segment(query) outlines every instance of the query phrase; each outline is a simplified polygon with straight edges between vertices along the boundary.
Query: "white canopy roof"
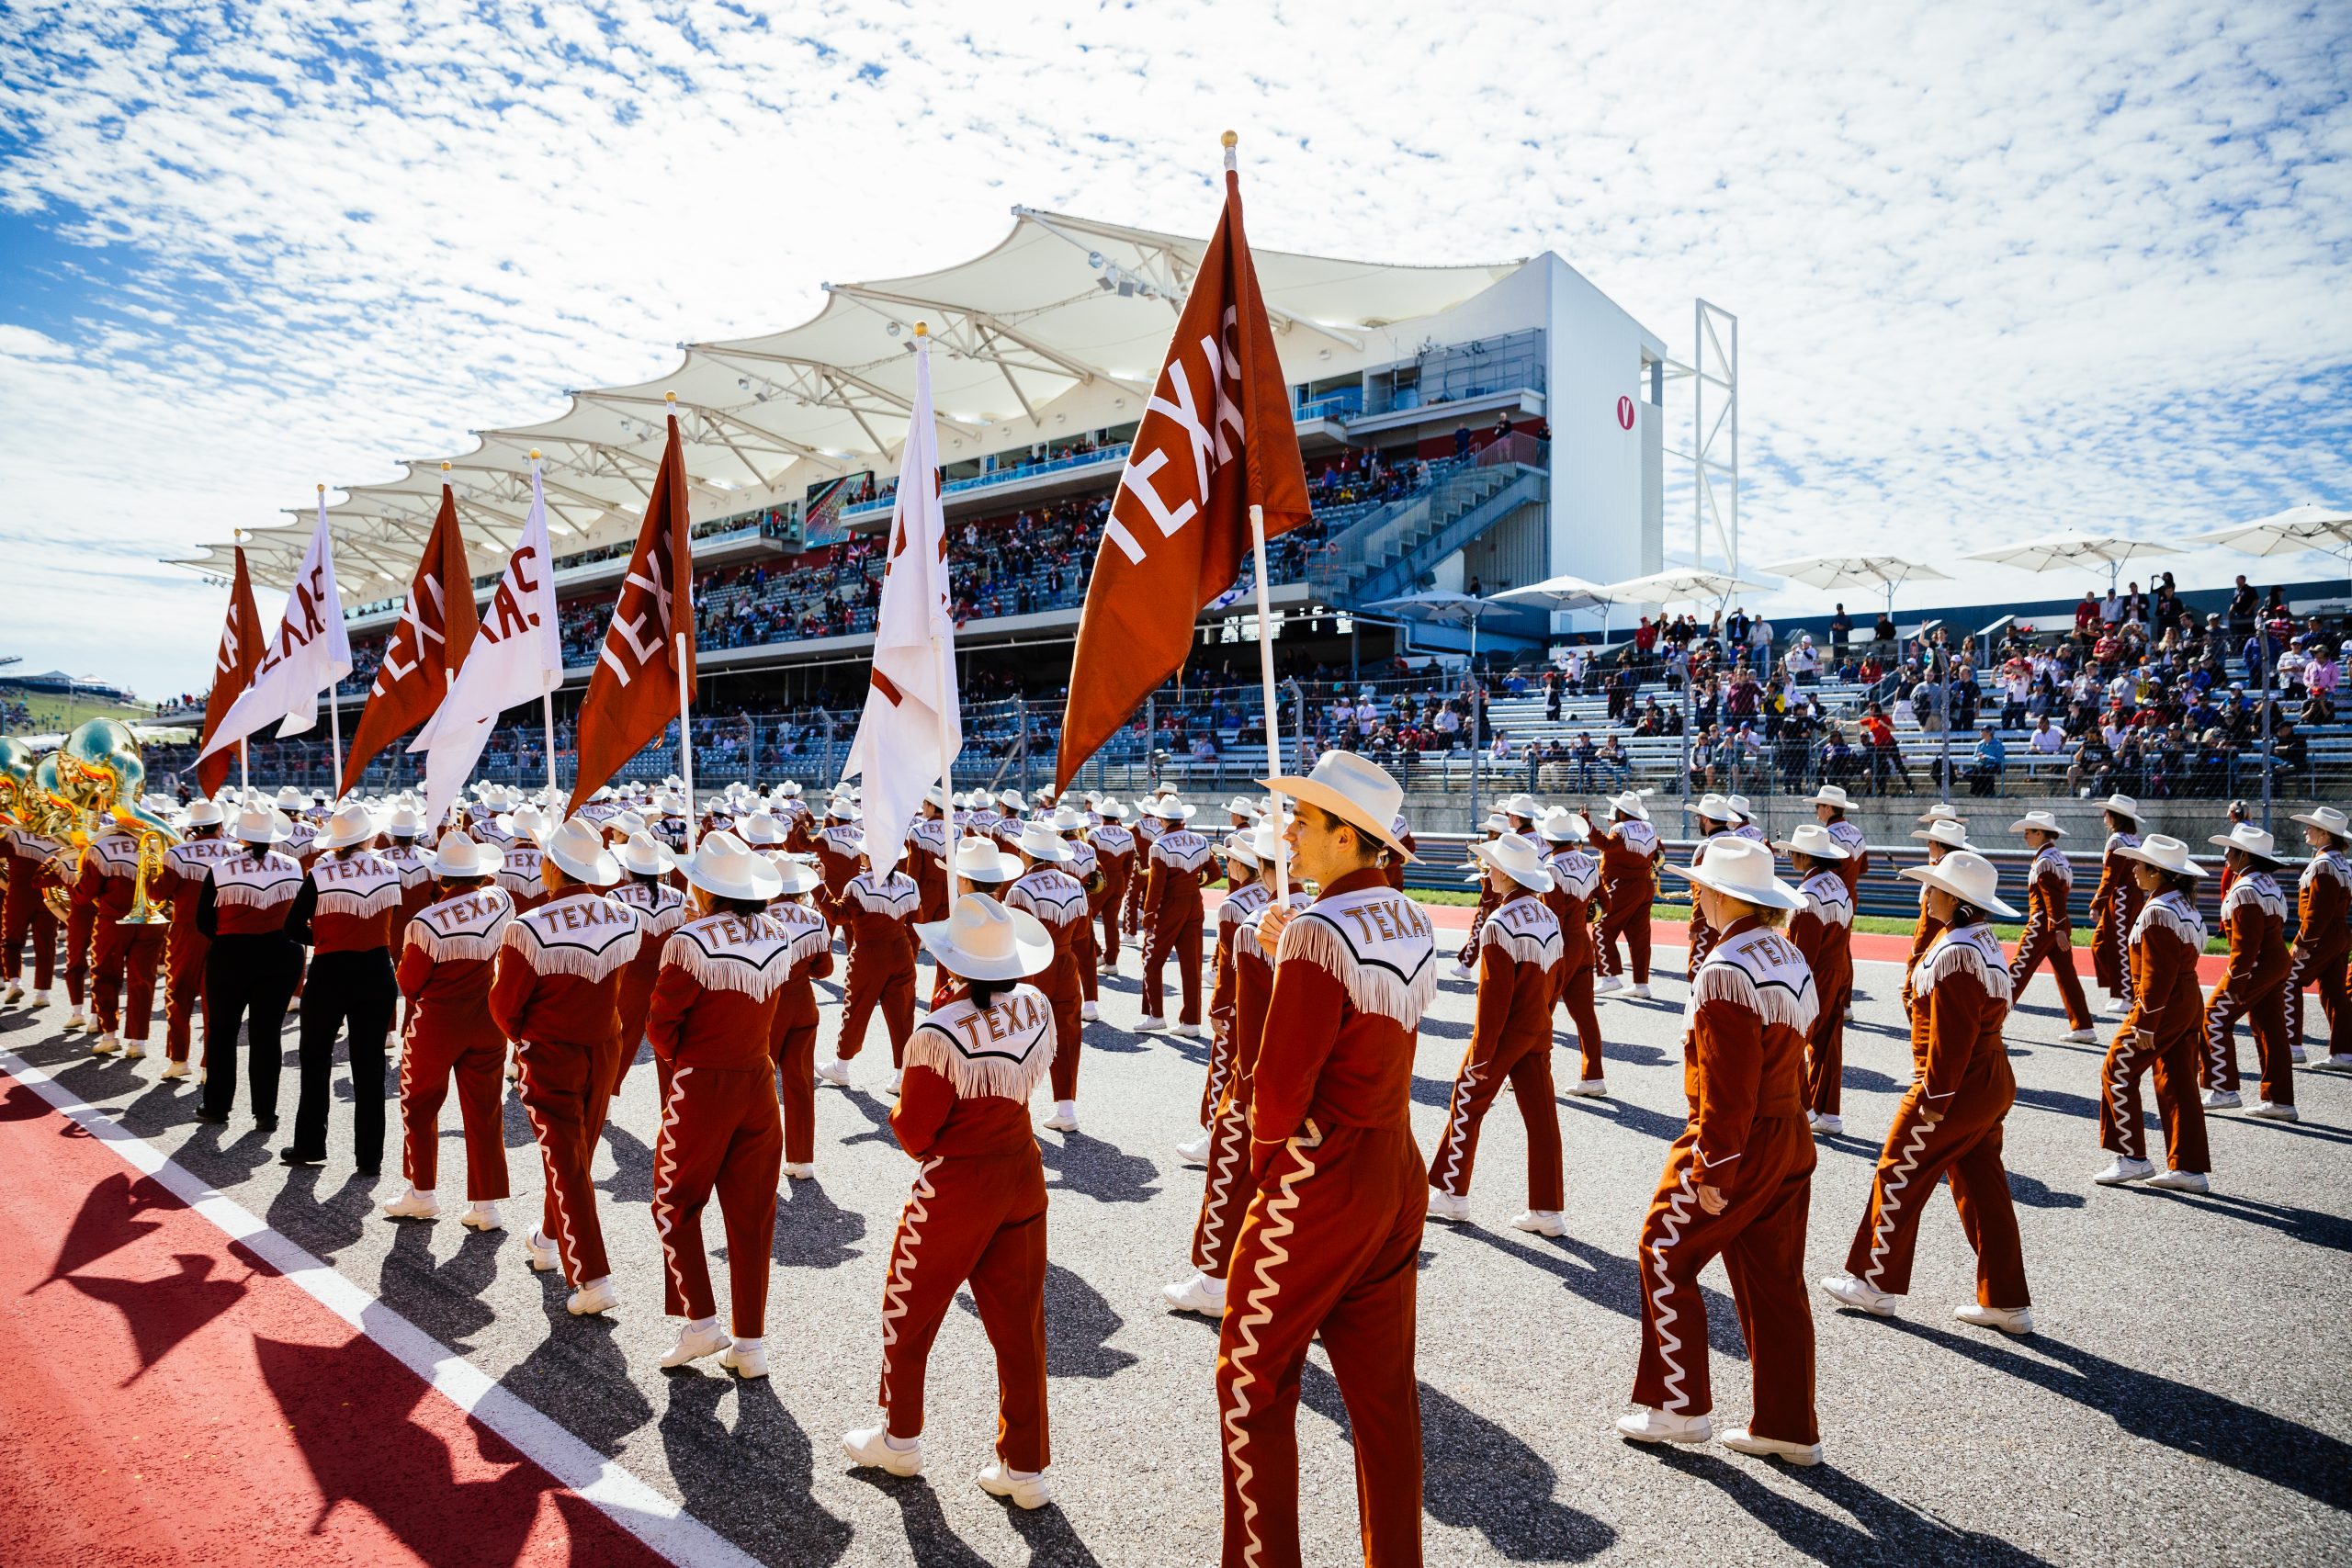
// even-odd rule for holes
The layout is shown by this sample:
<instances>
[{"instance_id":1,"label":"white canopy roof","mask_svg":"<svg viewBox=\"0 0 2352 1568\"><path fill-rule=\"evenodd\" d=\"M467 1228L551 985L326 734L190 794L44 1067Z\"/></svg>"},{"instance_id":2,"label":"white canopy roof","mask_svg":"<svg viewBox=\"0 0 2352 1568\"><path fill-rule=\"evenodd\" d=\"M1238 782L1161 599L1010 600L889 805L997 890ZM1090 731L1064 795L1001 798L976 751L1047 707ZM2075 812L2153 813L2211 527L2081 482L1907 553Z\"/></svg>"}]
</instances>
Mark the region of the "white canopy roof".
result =
<instances>
[{"instance_id":1,"label":"white canopy roof","mask_svg":"<svg viewBox=\"0 0 2352 1568\"><path fill-rule=\"evenodd\" d=\"M892 471L912 392L912 324L926 321L934 343L933 378L945 464L1136 419L1206 241L1015 208L1012 231L984 255L939 272L872 283L827 285L824 306L804 324L766 336L687 345L674 371L639 385L574 391L564 412L544 423L476 433L477 444L447 463L475 572L493 572L521 530L528 502L530 450L543 453L545 491L560 554L632 537L662 450L664 393L676 393L695 517L722 516L801 496L808 484L862 469ZM1453 267L1396 266L1259 250L1256 264L1290 380L1304 380L1410 356L1419 340L1382 329L1456 306L1509 276L1521 262ZM401 592L437 510L443 462L405 462L398 479L350 487L329 508L346 603ZM288 525L261 529L244 542L255 580L283 585L299 563L315 512L305 502ZM218 543L182 564L226 575L231 546Z\"/></svg>"}]
</instances>

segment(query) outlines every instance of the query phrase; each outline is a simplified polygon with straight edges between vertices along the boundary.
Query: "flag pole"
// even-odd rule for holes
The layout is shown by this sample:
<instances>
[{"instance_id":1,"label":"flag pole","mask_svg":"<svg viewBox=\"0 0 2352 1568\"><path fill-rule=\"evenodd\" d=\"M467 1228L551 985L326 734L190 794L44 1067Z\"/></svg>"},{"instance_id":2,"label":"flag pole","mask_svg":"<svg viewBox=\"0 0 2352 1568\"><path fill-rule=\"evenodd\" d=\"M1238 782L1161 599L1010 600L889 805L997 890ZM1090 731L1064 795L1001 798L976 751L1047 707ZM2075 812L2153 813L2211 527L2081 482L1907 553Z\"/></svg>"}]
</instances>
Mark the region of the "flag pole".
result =
<instances>
[{"instance_id":1,"label":"flag pole","mask_svg":"<svg viewBox=\"0 0 2352 1568\"><path fill-rule=\"evenodd\" d=\"M952 769L954 751L950 738L950 716L943 703L938 715L938 739L940 750L942 805L945 845L945 891L948 914L952 919L958 897L956 850L960 835L954 818ZM945 643L934 631L930 640L938 668L938 691L943 694L952 689L952 659ZM914 327L914 341L924 385L928 387L928 322L918 321ZM945 555L944 515L938 547L944 573ZM922 476L922 483L937 484L935 469ZM899 482L902 491L909 479L902 466Z\"/></svg>"},{"instance_id":2,"label":"flag pole","mask_svg":"<svg viewBox=\"0 0 2352 1568\"><path fill-rule=\"evenodd\" d=\"M1269 761L1269 781L1283 776L1280 716L1276 694L1262 506L1252 504L1250 509L1254 546L1253 555L1259 643ZM1276 838L1273 865L1275 904L1286 903L1288 897L1288 845L1283 831L1282 794L1270 783L1270 808Z\"/></svg>"},{"instance_id":3,"label":"flag pole","mask_svg":"<svg viewBox=\"0 0 2352 1568\"><path fill-rule=\"evenodd\" d=\"M695 847L696 819L695 795L693 744L691 738L688 699L685 633L678 632L674 638L674 660L677 675L681 735L681 771L685 795L685 846L690 855ZM691 615L690 600L684 608Z\"/></svg>"},{"instance_id":4,"label":"flag pole","mask_svg":"<svg viewBox=\"0 0 2352 1568\"><path fill-rule=\"evenodd\" d=\"M343 766L343 749L341 740L337 688L340 677L331 679L327 693L330 716L333 771L330 790L339 790ZM323 536L325 529L324 483L318 483L317 488L320 529ZM331 536L323 547L329 580L334 581Z\"/></svg>"},{"instance_id":5,"label":"flag pole","mask_svg":"<svg viewBox=\"0 0 2352 1568\"><path fill-rule=\"evenodd\" d=\"M542 698L548 794L552 798L558 794L555 729L551 693L543 692Z\"/></svg>"}]
</instances>

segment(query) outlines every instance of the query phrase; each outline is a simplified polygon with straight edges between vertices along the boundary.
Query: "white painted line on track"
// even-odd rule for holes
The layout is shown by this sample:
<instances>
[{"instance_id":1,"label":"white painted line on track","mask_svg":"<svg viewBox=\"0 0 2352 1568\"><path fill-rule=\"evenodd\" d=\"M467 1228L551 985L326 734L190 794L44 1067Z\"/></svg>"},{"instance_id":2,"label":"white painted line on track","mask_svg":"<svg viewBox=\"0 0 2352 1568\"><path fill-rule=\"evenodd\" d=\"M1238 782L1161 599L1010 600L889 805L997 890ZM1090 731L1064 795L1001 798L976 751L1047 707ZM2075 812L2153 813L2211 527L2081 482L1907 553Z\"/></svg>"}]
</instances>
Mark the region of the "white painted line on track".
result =
<instances>
[{"instance_id":1,"label":"white painted line on track","mask_svg":"<svg viewBox=\"0 0 2352 1568\"><path fill-rule=\"evenodd\" d=\"M756 1568L756 1561L613 1461L602 1457L581 1439L356 1283L58 1082L16 1053L0 1048L0 1069L31 1087L62 1114L111 1148L134 1169L155 1179L228 1236L245 1247L567 1487L587 1500L653 1551L687 1568Z\"/></svg>"}]
</instances>

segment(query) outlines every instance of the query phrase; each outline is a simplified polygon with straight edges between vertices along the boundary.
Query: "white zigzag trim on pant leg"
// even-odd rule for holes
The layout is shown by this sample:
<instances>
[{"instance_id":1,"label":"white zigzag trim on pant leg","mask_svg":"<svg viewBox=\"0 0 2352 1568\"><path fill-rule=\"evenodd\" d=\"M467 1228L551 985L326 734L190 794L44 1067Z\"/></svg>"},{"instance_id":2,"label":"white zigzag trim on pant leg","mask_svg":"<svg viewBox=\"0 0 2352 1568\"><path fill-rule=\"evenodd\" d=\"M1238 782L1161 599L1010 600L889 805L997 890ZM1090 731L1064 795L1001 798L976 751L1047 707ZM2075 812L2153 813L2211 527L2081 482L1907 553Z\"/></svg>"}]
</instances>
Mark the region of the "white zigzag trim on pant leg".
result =
<instances>
[{"instance_id":1,"label":"white zigzag trim on pant leg","mask_svg":"<svg viewBox=\"0 0 2352 1568\"><path fill-rule=\"evenodd\" d=\"M526 1093L521 1097L542 1156L543 1174L548 1203L555 1211L559 1234L557 1239L564 1262L567 1281L577 1287L584 1285L571 1222L570 1212L556 1177L547 1122L531 1102L537 1097L531 1087L532 1073L527 1061L517 1053L517 1063Z\"/></svg>"},{"instance_id":2,"label":"white zigzag trim on pant leg","mask_svg":"<svg viewBox=\"0 0 2352 1568\"><path fill-rule=\"evenodd\" d=\"M2303 986L2309 977L2311 953L2298 952L2293 956L2285 1000L2286 1013L2285 1024L2287 1043L2291 1049L2302 1045L2303 1002L2302 996Z\"/></svg>"},{"instance_id":3,"label":"white zigzag trim on pant leg","mask_svg":"<svg viewBox=\"0 0 2352 1568\"><path fill-rule=\"evenodd\" d=\"M2128 1146L2116 1152L2131 1158L2144 1158L2143 1134L2138 1119L2130 1113L2126 1094L2126 1086L2129 1071L2135 1064L2138 1048L2128 1046L2112 1057L2105 1069L2109 1076L2107 1087L2108 1097L2120 1140Z\"/></svg>"},{"instance_id":4,"label":"white zigzag trim on pant leg","mask_svg":"<svg viewBox=\"0 0 2352 1568\"><path fill-rule=\"evenodd\" d=\"M1445 1169L1441 1179L1442 1190L1454 1198L1466 1196L1457 1185L1463 1156L1472 1093L1480 1078L1482 1067L1490 1064L1465 1063L1456 1088L1454 1099L1455 1109L1447 1127L1442 1148Z\"/></svg>"},{"instance_id":5,"label":"white zigzag trim on pant leg","mask_svg":"<svg viewBox=\"0 0 2352 1568\"><path fill-rule=\"evenodd\" d=\"M2124 901L2119 897L2111 907L2110 919L2113 933L2111 939L2118 953L2120 997L2127 1008L2135 1002L2129 928L2126 920Z\"/></svg>"},{"instance_id":6,"label":"white zigzag trim on pant leg","mask_svg":"<svg viewBox=\"0 0 2352 1568\"><path fill-rule=\"evenodd\" d=\"M2040 957L2037 944L2042 933L2042 921L2038 915L2027 922L2022 931L2011 967L2012 995L2020 997Z\"/></svg>"},{"instance_id":7,"label":"white zigzag trim on pant leg","mask_svg":"<svg viewBox=\"0 0 2352 1568\"><path fill-rule=\"evenodd\" d=\"M884 1292L883 1321L883 1404L888 1411L892 1398L892 1351L899 1338L899 1321L908 1314L904 1296L910 1284L916 1249L922 1243L922 1227L930 1219L926 1200L936 1194L929 1178L944 1156L933 1156L920 1168L912 1191L902 1212L890 1269Z\"/></svg>"},{"instance_id":8,"label":"white zigzag trim on pant leg","mask_svg":"<svg viewBox=\"0 0 2352 1568\"><path fill-rule=\"evenodd\" d=\"M1237 1472L1236 1488L1242 1500L1242 1528L1247 1537L1243 1561L1253 1568L1262 1560L1263 1543L1255 1525L1260 1509L1252 1490L1256 1472L1244 1456L1249 1436L1239 1422L1251 1409L1248 1388L1261 1380L1249 1362L1261 1348L1255 1331L1272 1320L1272 1303L1281 1289L1272 1271L1290 1260L1291 1254L1283 1246L1295 1228L1294 1213L1301 1201L1295 1187L1316 1169L1307 1151L1321 1143L1319 1133L1312 1145L1296 1136L1287 1142L1286 1152L1297 1160L1297 1167L1279 1179L1279 1193L1268 1201L1259 1236L1264 1252L1256 1264L1256 1281L1234 1323L1237 1343L1230 1362L1234 1370L1234 1406L1222 1414L1227 1459Z\"/></svg>"},{"instance_id":9,"label":"white zigzag trim on pant leg","mask_svg":"<svg viewBox=\"0 0 2352 1568\"><path fill-rule=\"evenodd\" d=\"M1666 1235L1650 1248L1657 1283L1650 1294L1660 1359L1671 1370L1660 1382L1669 1392L1664 1411L1679 1414L1689 1402L1688 1393L1679 1386L1688 1374L1679 1359L1683 1342L1670 1328L1679 1316L1667 1299L1671 1287L1667 1272L1667 1252L1680 1240L1682 1227L1690 1222L1689 1203L1695 1199L1691 1167L1686 1165L1679 1190L1668 1203L1668 1217L1660 1224Z\"/></svg>"},{"instance_id":10,"label":"white zigzag trim on pant leg","mask_svg":"<svg viewBox=\"0 0 2352 1568\"><path fill-rule=\"evenodd\" d=\"M1230 1258L1226 1254L1223 1235L1227 1221L1225 1208L1238 1164L1246 1153L1248 1138L1232 1136L1226 1131L1230 1122L1246 1115L1241 1106L1238 1103L1228 1106L1219 1125L1212 1130L1213 1140L1222 1145L1223 1156L1211 1170L1204 1197L1200 1251L1224 1258L1229 1267Z\"/></svg>"},{"instance_id":11,"label":"white zigzag trim on pant leg","mask_svg":"<svg viewBox=\"0 0 2352 1568\"><path fill-rule=\"evenodd\" d=\"M2225 983L2217 988L2205 1018L2204 1038L2209 1071L2208 1088L2217 1091L2225 1086L2228 1038L2234 1032L2238 1010Z\"/></svg>"},{"instance_id":12,"label":"white zigzag trim on pant leg","mask_svg":"<svg viewBox=\"0 0 2352 1568\"><path fill-rule=\"evenodd\" d=\"M695 1069L687 1066L673 1074L662 1121L658 1131L654 1167L652 1210L669 1278L683 1307L687 1306L688 1288L678 1260L678 1249L673 1232L677 1209L667 1200L676 1164L674 1142L680 1119L684 1083Z\"/></svg>"},{"instance_id":13,"label":"white zigzag trim on pant leg","mask_svg":"<svg viewBox=\"0 0 2352 1568\"><path fill-rule=\"evenodd\" d=\"M403 1040L399 1070L399 1090L401 1111L402 1136L402 1173L413 1190L417 1188L415 1162L412 1156L412 1145L414 1141L410 1135L409 1122L412 1094L413 1051ZM434 1134L437 1140L437 1124Z\"/></svg>"},{"instance_id":14,"label":"white zigzag trim on pant leg","mask_svg":"<svg viewBox=\"0 0 2352 1568\"><path fill-rule=\"evenodd\" d=\"M1869 1265L1864 1275L1864 1282L1874 1282L1880 1276L1889 1246L1889 1235L1895 1214L1902 1206L1903 1196L1932 1126L1923 1120L1917 1122L1914 1132L1881 1186L1878 1221L1874 1228Z\"/></svg>"}]
</instances>

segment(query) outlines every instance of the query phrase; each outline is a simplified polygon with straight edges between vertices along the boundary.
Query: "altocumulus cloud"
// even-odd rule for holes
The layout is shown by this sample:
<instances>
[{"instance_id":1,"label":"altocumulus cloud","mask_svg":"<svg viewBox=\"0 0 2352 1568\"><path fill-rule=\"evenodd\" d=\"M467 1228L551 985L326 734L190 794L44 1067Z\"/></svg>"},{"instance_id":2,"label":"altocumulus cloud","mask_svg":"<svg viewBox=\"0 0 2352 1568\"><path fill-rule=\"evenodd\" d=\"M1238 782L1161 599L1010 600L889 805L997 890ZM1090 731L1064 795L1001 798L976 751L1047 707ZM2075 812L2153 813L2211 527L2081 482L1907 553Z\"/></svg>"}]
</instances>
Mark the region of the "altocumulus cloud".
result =
<instances>
[{"instance_id":1,"label":"altocumulus cloud","mask_svg":"<svg viewBox=\"0 0 2352 1568\"><path fill-rule=\"evenodd\" d=\"M203 681L219 594L153 560L302 502L312 484L383 479L391 460L460 447L466 428L545 417L562 389L654 375L683 340L775 329L813 310L818 281L940 266L992 243L1014 201L1190 231L1209 220L1216 131L1242 130L1259 243L1396 261L1485 260L1555 248L1683 350L1693 293L1743 316L1747 556L1763 561L1833 538L1955 553L1973 542L2087 523L2185 532L2315 495L2352 499L2352 319L2340 296L2352 245L2352 55L2342 10L2157 1L2068 7L1492 4L1475 7L929 6L354 4L129 6L16 4L0 19L0 416L13 650L164 692Z\"/></svg>"}]
</instances>

